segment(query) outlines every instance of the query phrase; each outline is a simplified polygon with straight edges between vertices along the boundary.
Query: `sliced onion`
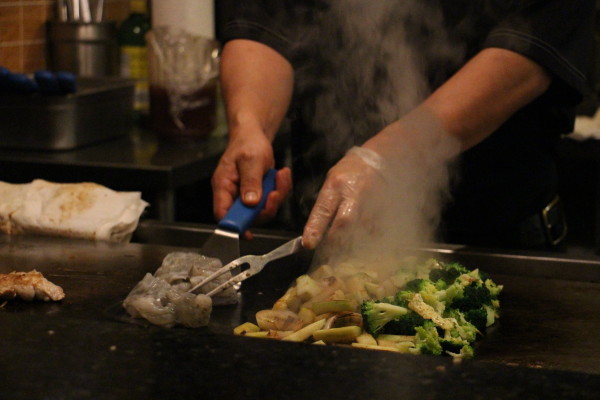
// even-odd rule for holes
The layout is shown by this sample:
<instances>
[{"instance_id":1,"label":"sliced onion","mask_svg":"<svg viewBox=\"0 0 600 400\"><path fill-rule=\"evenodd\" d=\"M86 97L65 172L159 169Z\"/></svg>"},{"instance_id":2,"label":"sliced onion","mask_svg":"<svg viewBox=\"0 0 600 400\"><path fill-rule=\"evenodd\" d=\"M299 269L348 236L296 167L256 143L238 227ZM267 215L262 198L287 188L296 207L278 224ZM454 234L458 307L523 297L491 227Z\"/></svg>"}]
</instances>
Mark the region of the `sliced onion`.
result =
<instances>
[{"instance_id":1,"label":"sliced onion","mask_svg":"<svg viewBox=\"0 0 600 400\"><path fill-rule=\"evenodd\" d=\"M257 325L263 330L290 331L295 331L301 328L303 324L298 315L292 311L286 310L262 310L256 313L256 317Z\"/></svg>"}]
</instances>

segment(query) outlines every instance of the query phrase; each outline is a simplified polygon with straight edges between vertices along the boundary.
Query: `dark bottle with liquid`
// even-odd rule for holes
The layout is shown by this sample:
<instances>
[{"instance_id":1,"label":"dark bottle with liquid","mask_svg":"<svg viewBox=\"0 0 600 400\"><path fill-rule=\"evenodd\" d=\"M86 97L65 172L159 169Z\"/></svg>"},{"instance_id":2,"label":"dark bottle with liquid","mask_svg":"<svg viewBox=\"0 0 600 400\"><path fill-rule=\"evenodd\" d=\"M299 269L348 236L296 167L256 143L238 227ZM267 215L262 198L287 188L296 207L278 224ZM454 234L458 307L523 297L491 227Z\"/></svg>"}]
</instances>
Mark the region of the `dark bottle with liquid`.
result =
<instances>
[{"instance_id":1,"label":"dark bottle with liquid","mask_svg":"<svg viewBox=\"0 0 600 400\"><path fill-rule=\"evenodd\" d=\"M134 108L137 117L141 118L147 115L149 111L149 101L148 56L147 45L145 37L146 33L151 29L151 22L149 17L147 0L132 0L130 3L130 15L120 24L117 35L120 49L120 76L135 79Z\"/></svg>"}]
</instances>

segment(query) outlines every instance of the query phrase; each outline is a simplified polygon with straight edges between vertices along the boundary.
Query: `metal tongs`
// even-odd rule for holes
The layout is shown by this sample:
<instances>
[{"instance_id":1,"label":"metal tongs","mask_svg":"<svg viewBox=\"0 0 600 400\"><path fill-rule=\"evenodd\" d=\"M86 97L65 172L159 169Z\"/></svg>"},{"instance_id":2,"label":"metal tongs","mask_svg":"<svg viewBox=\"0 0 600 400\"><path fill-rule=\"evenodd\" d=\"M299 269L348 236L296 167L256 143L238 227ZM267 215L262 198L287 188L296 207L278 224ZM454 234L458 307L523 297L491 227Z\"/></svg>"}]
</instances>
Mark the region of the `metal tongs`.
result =
<instances>
[{"instance_id":1,"label":"metal tongs","mask_svg":"<svg viewBox=\"0 0 600 400\"><path fill-rule=\"evenodd\" d=\"M228 288L236 285L262 271L266 264L270 262L298 252L302 247L301 236L291 240L270 252L263 255L246 255L232 261L221 268L190 289L188 292L192 292L212 281L221 275L241 266L245 264L249 265L248 269L240 272L207 293L208 296L212 296Z\"/></svg>"}]
</instances>

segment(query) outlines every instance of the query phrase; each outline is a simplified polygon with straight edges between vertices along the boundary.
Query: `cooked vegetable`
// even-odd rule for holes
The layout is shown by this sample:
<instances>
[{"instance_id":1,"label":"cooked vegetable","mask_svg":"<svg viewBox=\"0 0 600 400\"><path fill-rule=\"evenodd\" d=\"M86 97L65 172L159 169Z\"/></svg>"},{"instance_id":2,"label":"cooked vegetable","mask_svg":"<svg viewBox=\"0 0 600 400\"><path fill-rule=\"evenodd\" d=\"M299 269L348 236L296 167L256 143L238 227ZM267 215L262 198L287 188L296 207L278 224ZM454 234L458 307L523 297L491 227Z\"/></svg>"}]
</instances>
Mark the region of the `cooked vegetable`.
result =
<instances>
[{"instance_id":1,"label":"cooked vegetable","mask_svg":"<svg viewBox=\"0 0 600 400\"><path fill-rule=\"evenodd\" d=\"M393 320L388 323L382 328L381 333L385 334L404 335L413 335L416 333L415 328L418 326L422 326L425 320L422 316L411 310L410 309L407 313Z\"/></svg>"},{"instance_id":2,"label":"cooked vegetable","mask_svg":"<svg viewBox=\"0 0 600 400\"><path fill-rule=\"evenodd\" d=\"M311 337L314 332L320 329L324 326L326 321L325 319L321 319L300 329L292 334L285 337L283 340L288 341L302 342Z\"/></svg>"},{"instance_id":3,"label":"cooked vegetable","mask_svg":"<svg viewBox=\"0 0 600 400\"><path fill-rule=\"evenodd\" d=\"M234 329L234 334L237 335L244 335L250 332L256 332L260 331L260 327L250 322L247 322L242 324L235 328Z\"/></svg>"},{"instance_id":4,"label":"cooked vegetable","mask_svg":"<svg viewBox=\"0 0 600 400\"><path fill-rule=\"evenodd\" d=\"M257 313L256 316L257 323L260 328L264 330L296 330L302 327L302 322L296 313L288 310L262 310Z\"/></svg>"},{"instance_id":5,"label":"cooked vegetable","mask_svg":"<svg viewBox=\"0 0 600 400\"><path fill-rule=\"evenodd\" d=\"M356 308L352 301L344 299L345 300L335 300L315 302L311 304L312 311L317 315L325 313L333 312L337 312L352 311Z\"/></svg>"},{"instance_id":6,"label":"cooked vegetable","mask_svg":"<svg viewBox=\"0 0 600 400\"><path fill-rule=\"evenodd\" d=\"M401 270L381 280L375 271L363 271L359 264L345 263L339 266L324 265L315 270L313 274L298 277L294 285L275 304L272 310L263 310L256 314L257 324L245 323L234 329L234 333L252 337L264 337L290 341L332 345L350 344L356 348L374 349L412 354L445 355L462 358L474 357L473 345L499 317L500 295L503 288L477 269L471 270L456 262L447 263L434 259L430 259L417 266L414 259L400 267L409 266L407 274Z\"/></svg>"},{"instance_id":7,"label":"cooked vegetable","mask_svg":"<svg viewBox=\"0 0 600 400\"><path fill-rule=\"evenodd\" d=\"M362 332L361 328L357 326L347 326L345 327L315 330L312 335L315 340L321 340L327 343L350 343L354 341Z\"/></svg>"},{"instance_id":8,"label":"cooked vegetable","mask_svg":"<svg viewBox=\"0 0 600 400\"><path fill-rule=\"evenodd\" d=\"M356 337L356 342L359 343L367 345L377 345L377 341L372 335L368 333L363 331L360 335Z\"/></svg>"},{"instance_id":9,"label":"cooked vegetable","mask_svg":"<svg viewBox=\"0 0 600 400\"><path fill-rule=\"evenodd\" d=\"M364 301L361 306L361 312L363 316L363 321L365 329L370 334L375 335L379 334L385 325L389 322L408 313L408 309L407 308L383 302L375 301Z\"/></svg>"},{"instance_id":10,"label":"cooked vegetable","mask_svg":"<svg viewBox=\"0 0 600 400\"><path fill-rule=\"evenodd\" d=\"M415 339L416 349L422 354L434 355L438 355L442 354L442 347L440 343L439 335L437 329L435 325L432 321L425 321L423 325L416 328L416 334Z\"/></svg>"}]
</instances>

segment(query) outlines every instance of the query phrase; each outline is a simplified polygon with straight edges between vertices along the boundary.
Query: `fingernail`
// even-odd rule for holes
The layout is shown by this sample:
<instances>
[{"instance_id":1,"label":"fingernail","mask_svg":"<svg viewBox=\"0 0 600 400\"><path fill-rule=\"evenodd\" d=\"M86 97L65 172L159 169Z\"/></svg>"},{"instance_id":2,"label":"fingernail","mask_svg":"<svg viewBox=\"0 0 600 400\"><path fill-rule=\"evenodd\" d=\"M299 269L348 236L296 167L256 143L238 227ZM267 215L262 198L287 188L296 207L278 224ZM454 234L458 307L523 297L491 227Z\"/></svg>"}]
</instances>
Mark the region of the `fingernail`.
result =
<instances>
[{"instance_id":1,"label":"fingernail","mask_svg":"<svg viewBox=\"0 0 600 400\"><path fill-rule=\"evenodd\" d=\"M256 201L257 197L257 196L256 192L246 192L244 196L245 201L250 201L248 202Z\"/></svg>"}]
</instances>

